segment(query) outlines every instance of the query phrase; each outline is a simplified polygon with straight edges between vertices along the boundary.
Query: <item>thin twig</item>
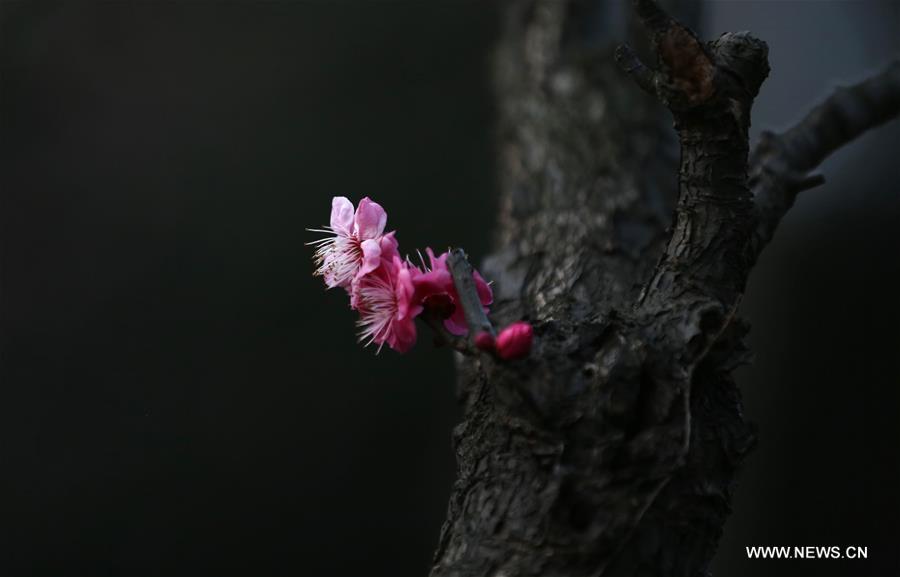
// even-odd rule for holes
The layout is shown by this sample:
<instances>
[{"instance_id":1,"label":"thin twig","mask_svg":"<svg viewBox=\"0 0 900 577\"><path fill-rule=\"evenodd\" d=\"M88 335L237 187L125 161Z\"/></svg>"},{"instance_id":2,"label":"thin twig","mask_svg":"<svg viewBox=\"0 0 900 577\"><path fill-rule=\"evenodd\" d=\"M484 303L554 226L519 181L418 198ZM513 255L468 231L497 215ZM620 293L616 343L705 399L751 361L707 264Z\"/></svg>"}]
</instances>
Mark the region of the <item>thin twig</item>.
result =
<instances>
[{"instance_id":1,"label":"thin twig","mask_svg":"<svg viewBox=\"0 0 900 577\"><path fill-rule=\"evenodd\" d=\"M469 337L471 341L482 331L496 337L496 333L482 306L476 287L474 277L474 270L469 262L465 253L462 249L453 249L450 253L448 264L459 298L459 305L462 306L469 329Z\"/></svg>"},{"instance_id":2,"label":"thin twig","mask_svg":"<svg viewBox=\"0 0 900 577\"><path fill-rule=\"evenodd\" d=\"M825 158L866 131L886 122L900 114L900 59L876 75L855 85L838 89L794 126L783 133L764 132L750 159L750 183L758 213L759 223L754 240L754 250L757 255L771 239L777 226L786 212L790 209L798 193L821 184L825 179L820 175L809 175Z\"/></svg>"}]
</instances>

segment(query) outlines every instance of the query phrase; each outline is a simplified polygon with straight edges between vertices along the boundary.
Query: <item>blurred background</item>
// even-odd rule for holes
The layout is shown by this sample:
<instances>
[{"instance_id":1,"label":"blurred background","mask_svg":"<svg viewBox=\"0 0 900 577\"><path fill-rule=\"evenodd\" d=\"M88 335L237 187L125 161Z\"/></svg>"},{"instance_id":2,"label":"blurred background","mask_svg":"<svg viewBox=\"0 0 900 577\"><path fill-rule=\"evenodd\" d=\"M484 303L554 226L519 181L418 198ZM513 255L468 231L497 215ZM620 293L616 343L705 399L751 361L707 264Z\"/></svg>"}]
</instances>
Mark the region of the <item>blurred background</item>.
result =
<instances>
[{"instance_id":1,"label":"blurred background","mask_svg":"<svg viewBox=\"0 0 900 577\"><path fill-rule=\"evenodd\" d=\"M449 435L457 420L452 358L424 340L407 356L359 348L345 297L313 278L306 228L326 224L332 195L371 196L384 205L404 247L463 245L479 260L488 250L494 209L493 107L487 58L498 28L494 9L479 3L346 2L35 3L1 0L0 16L0 575L425 575L437 540L455 470ZM900 329L900 124L896 120L835 155L822 167L828 184L803 195L758 265L744 300L756 362L739 371L748 417L759 425L760 444L746 464L714 569L720 575L895 575L900 573ZM786 128L838 84L860 80L900 53L900 1L710 2L705 4L705 35L747 28L769 43L772 72L754 109L754 136L762 128ZM868 546L868 561L748 561L745 545Z\"/></svg>"}]
</instances>

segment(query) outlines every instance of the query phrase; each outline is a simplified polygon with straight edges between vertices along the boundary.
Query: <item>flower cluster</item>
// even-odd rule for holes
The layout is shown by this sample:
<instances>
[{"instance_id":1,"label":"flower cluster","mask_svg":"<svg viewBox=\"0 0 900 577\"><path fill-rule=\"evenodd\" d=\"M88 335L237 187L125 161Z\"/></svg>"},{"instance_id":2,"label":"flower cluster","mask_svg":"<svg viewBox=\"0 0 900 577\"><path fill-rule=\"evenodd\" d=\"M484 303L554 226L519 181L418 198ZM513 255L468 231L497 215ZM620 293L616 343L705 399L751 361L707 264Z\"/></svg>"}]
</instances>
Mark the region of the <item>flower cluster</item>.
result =
<instances>
[{"instance_id":1,"label":"flower cluster","mask_svg":"<svg viewBox=\"0 0 900 577\"><path fill-rule=\"evenodd\" d=\"M365 345L376 344L379 351L385 344L402 354L414 345L417 335L414 319L424 311L441 319L447 332L460 337L468 333L464 312L448 264L449 253L436 254L427 247L428 262L418 266L400 256L395 231L385 233L387 214L381 206L368 198L362 198L356 208L346 197L334 197L329 227L312 230L328 236L309 244L315 245L316 275L322 277L328 288L342 287L349 295L351 308L358 312L359 339ZM532 341L529 325L526 344L521 336L514 336L511 348L508 344L503 350L513 352L510 356L504 355L499 347L501 341L511 339L502 332L496 340L496 351L501 358L517 358L526 355ZM486 313L494 298L489 285L476 270L473 277L480 302Z\"/></svg>"}]
</instances>

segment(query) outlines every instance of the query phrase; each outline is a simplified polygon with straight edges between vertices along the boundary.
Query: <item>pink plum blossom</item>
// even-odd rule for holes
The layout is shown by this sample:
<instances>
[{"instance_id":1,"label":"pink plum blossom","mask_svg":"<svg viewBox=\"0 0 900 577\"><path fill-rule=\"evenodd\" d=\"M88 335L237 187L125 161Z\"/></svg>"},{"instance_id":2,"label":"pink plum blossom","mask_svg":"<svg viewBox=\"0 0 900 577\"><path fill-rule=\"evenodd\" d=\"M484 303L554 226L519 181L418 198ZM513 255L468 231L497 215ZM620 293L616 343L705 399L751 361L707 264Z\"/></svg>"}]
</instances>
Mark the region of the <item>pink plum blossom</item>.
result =
<instances>
[{"instance_id":1,"label":"pink plum blossom","mask_svg":"<svg viewBox=\"0 0 900 577\"><path fill-rule=\"evenodd\" d=\"M314 231L327 236L308 244L315 246L316 276L321 276L328 288L341 287L349 293L351 308L358 312L359 340L366 346L376 343L379 352L385 344L403 354L415 344L417 336L415 318L427 308L430 318L440 318L449 333L461 337L469 332L463 308L448 265L449 251L436 256L431 249L426 249L430 264L416 267L400 255L394 232L384 233L388 216L382 207L368 198L361 199L356 207L346 197L333 197L329 226ZM506 358L518 358L528 353L531 341L531 327L526 323L517 323L508 327L496 340L492 333L480 333L474 338L475 348ZM473 278L480 303L486 313L493 300L491 288L477 271L473 271Z\"/></svg>"},{"instance_id":2,"label":"pink plum blossom","mask_svg":"<svg viewBox=\"0 0 900 577\"><path fill-rule=\"evenodd\" d=\"M341 287L349 291L353 280L372 271L379 266L383 250L386 246L382 239L389 238L394 250L396 250L396 242L393 238L393 233L384 234L387 218L386 213L382 207L367 197L361 199L355 211L351 202L345 197L333 197L330 226L323 229L311 229L329 235L325 238L309 243L317 247L314 258L317 268L315 274L322 277L328 288Z\"/></svg>"},{"instance_id":3,"label":"pink plum blossom","mask_svg":"<svg viewBox=\"0 0 900 577\"><path fill-rule=\"evenodd\" d=\"M420 272L395 254L381 258L378 267L357 278L352 284L352 305L360 314L357 324L360 329L359 340L367 346L373 343L379 345L379 352L384 344L401 353L406 352L416 343L416 333L415 318L423 309L420 302L415 299L415 288L412 278Z\"/></svg>"},{"instance_id":4,"label":"pink plum blossom","mask_svg":"<svg viewBox=\"0 0 900 577\"><path fill-rule=\"evenodd\" d=\"M522 358L528 355L532 346L533 336L533 331L532 327L528 322L520 321L511 324L501 331L496 340L496 351L498 356L505 360L509 360Z\"/></svg>"},{"instance_id":5,"label":"pink plum blossom","mask_svg":"<svg viewBox=\"0 0 900 577\"><path fill-rule=\"evenodd\" d=\"M448 299L452 306L448 316L444 320L444 326L451 334L459 336L467 334L468 329L463 308L459 303L459 296L447 263L449 252L445 252L436 257L432 249L426 248L431 266L426 271L418 275L414 279L418 298L426 304L431 300L443 303ZM474 271L474 277L477 293L486 313L493 300L491 288L478 272Z\"/></svg>"}]
</instances>

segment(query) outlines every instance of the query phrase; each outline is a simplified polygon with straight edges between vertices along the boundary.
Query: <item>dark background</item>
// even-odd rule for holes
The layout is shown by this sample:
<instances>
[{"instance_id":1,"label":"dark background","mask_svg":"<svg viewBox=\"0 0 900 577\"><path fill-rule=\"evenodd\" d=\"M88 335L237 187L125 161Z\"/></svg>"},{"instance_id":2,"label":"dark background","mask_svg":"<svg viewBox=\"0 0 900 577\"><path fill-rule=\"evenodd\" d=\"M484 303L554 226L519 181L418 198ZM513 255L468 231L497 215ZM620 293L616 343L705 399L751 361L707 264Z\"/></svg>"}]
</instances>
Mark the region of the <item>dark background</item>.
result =
<instances>
[{"instance_id":1,"label":"dark background","mask_svg":"<svg viewBox=\"0 0 900 577\"><path fill-rule=\"evenodd\" d=\"M406 356L359 348L345 297L312 278L307 228L327 223L331 195L371 196L384 205L404 247L463 245L478 259L489 247L494 200L491 99L487 58L496 30L495 13L478 4L224 2L39 4L3 0L0 9L0 575L423 575L427 571L454 475L449 433L456 420L452 358L422 341ZM900 167L900 125L895 121L837 154L822 168L828 184L804 195L757 266L744 301L757 362L739 371L749 417L760 425L760 446L748 461L715 566L720 575L895 575L900 573L900 423ZM706 4L706 35L748 28L770 43L773 70L754 111L754 128L784 128L840 82L857 81L900 52L900 2L723 2ZM868 545L869 561L752 561L743 552L748 545Z\"/></svg>"}]
</instances>

